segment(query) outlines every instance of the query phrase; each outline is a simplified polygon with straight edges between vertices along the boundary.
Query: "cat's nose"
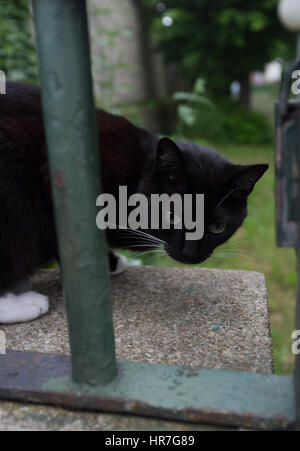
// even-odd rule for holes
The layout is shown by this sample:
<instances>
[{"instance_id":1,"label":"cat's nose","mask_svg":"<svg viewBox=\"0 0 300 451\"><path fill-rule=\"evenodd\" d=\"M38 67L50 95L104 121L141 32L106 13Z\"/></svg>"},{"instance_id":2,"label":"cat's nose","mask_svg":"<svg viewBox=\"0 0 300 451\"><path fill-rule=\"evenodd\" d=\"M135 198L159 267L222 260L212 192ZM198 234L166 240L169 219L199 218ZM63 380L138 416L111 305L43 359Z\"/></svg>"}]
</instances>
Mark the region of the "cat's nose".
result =
<instances>
[{"instance_id":1,"label":"cat's nose","mask_svg":"<svg viewBox=\"0 0 300 451\"><path fill-rule=\"evenodd\" d=\"M188 263L197 261L199 258L199 241L195 241L189 240L190 241L185 241L182 251L182 256L184 260Z\"/></svg>"}]
</instances>

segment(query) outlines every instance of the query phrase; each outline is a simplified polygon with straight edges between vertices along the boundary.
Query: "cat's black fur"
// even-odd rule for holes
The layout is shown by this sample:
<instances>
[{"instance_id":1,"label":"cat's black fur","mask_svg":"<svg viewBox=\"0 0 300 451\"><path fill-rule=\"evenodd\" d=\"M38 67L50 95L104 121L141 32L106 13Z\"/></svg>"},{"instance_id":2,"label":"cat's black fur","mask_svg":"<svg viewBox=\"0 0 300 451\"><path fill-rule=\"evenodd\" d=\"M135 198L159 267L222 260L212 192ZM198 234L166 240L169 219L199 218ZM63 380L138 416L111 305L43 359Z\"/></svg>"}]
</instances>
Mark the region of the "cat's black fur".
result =
<instances>
[{"instance_id":1,"label":"cat's black fur","mask_svg":"<svg viewBox=\"0 0 300 451\"><path fill-rule=\"evenodd\" d=\"M128 185L128 194L143 193L149 195L153 193L200 193L205 195L205 235L199 242L184 240L185 230L161 230L147 232L167 242L167 252L176 260L186 263L200 263L210 256L216 247L228 240L242 224L247 214L247 198L255 184L267 169L268 165L242 166L233 165L214 150L190 143L175 143L166 138L161 140L156 136L133 125L125 119L98 110L100 149L102 164L102 176L104 192L114 194L117 198L119 185ZM39 266L53 259L59 259L53 213L47 155L40 99L40 92L38 88L16 83L7 83L7 95L0 95L0 210L1 214L0 231L0 292L11 290L21 281L27 277ZM141 238L135 241L134 234L125 234L119 231L108 231L108 244L113 248L124 247L134 244L141 245ZM219 234L212 233L208 228L214 223L227 225L225 231ZM115 260L111 254L110 259L111 266L115 265Z\"/></svg>"}]
</instances>

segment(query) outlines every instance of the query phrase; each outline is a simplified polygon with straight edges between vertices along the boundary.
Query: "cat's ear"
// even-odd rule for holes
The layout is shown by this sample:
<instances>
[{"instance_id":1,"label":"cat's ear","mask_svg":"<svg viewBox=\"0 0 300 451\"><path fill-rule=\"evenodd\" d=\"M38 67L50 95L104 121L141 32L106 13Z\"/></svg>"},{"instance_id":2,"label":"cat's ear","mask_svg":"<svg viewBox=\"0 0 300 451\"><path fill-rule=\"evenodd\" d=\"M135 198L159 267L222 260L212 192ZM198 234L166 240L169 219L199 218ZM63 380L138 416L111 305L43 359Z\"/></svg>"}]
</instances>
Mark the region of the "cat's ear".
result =
<instances>
[{"instance_id":1,"label":"cat's ear","mask_svg":"<svg viewBox=\"0 0 300 451\"><path fill-rule=\"evenodd\" d=\"M247 196L253 191L255 185L258 181L269 168L269 164L257 164L259 165L241 166L237 166L233 173L229 179L229 183L230 189L234 190L238 193L242 195Z\"/></svg>"},{"instance_id":2,"label":"cat's ear","mask_svg":"<svg viewBox=\"0 0 300 451\"><path fill-rule=\"evenodd\" d=\"M168 169L175 168L182 165L182 156L180 150L174 141L168 138L163 138L158 142L157 153L157 167Z\"/></svg>"}]
</instances>

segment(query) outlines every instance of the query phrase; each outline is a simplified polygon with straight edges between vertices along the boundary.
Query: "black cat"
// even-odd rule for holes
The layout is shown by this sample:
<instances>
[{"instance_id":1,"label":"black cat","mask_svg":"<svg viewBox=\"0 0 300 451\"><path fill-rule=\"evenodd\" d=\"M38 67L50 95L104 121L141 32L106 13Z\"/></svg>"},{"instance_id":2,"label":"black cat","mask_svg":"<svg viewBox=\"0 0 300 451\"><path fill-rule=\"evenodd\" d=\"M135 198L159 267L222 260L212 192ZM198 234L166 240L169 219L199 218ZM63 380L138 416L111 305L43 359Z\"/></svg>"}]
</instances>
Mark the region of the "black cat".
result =
<instances>
[{"instance_id":1,"label":"black cat","mask_svg":"<svg viewBox=\"0 0 300 451\"><path fill-rule=\"evenodd\" d=\"M228 240L242 224L247 215L247 198L257 182L267 169L268 165L239 166L231 163L215 151L192 143L176 143L166 138L160 139L156 136L135 126L123 118L98 110L98 115L103 188L105 193L112 193L117 199L119 186L127 186L129 195L136 193L150 194L154 193L205 194L205 230L203 238L198 241L186 241L185 230L160 230L126 233L122 230L108 230L107 237L110 247L114 248L163 244L167 253L174 259L187 264L201 263L211 255L216 247ZM31 273L41 265L54 259L59 260L54 220L48 163L39 88L17 83L7 83L7 94L0 96L0 209L1 213L0 236L0 323L29 321L47 312L49 303L46 297L20 288ZM117 274L124 269L125 261L111 252L110 257L111 272Z\"/></svg>"}]
</instances>

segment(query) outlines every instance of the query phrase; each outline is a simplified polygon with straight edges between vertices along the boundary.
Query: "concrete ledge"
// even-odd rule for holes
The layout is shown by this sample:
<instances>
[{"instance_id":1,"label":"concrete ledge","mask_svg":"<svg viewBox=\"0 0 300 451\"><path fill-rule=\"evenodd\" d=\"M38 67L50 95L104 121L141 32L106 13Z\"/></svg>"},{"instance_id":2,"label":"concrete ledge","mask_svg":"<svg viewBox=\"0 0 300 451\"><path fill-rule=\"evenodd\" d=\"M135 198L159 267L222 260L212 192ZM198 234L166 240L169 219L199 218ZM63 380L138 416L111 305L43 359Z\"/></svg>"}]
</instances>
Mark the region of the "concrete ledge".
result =
<instances>
[{"instance_id":1,"label":"concrete ledge","mask_svg":"<svg viewBox=\"0 0 300 451\"><path fill-rule=\"evenodd\" d=\"M122 359L214 368L266 373L271 373L273 367L266 288L264 276L260 273L237 271L227 271L192 268L131 267L122 275L112 279L113 305L117 352L118 359ZM63 300L60 275L59 270L42 270L33 279L34 289L50 297L51 309L48 315L30 324L1 327L7 334L7 347L12 349L51 353L69 353L68 333Z\"/></svg>"},{"instance_id":2,"label":"concrete ledge","mask_svg":"<svg viewBox=\"0 0 300 451\"><path fill-rule=\"evenodd\" d=\"M131 267L122 275L112 279L113 308L117 353L118 359L126 360L147 361L151 363L164 363L265 373L273 373L272 349L269 328L269 321L266 286L264 276L258 273L239 271L227 271L193 268ZM69 353L68 336L59 270L43 270L33 277L34 290L50 296L51 309L49 314L32 323L0 327L6 332L8 349L65 354ZM34 423L32 418L44 409L42 416L49 416L50 423L47 428L51 430L51 423L57 429L123 429L138 430L157 427L157 422L152 424L152 420L130 419L126 417L113 415L101 415L89 414L75 414L58 409L56 421L55 409L46 407L30 406L30 419L24 412L24 407L18 404L0 403L0 428L8 429L19 428L42 429L40 420ZM185 425L177 425L177 429L185 430Z\"/></svg>"}]
</instances>

